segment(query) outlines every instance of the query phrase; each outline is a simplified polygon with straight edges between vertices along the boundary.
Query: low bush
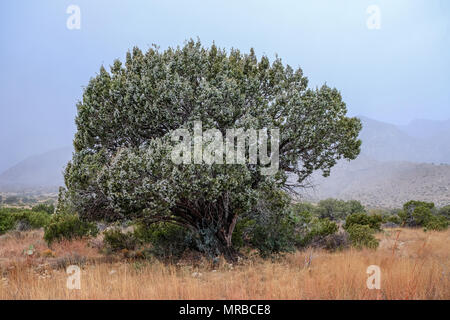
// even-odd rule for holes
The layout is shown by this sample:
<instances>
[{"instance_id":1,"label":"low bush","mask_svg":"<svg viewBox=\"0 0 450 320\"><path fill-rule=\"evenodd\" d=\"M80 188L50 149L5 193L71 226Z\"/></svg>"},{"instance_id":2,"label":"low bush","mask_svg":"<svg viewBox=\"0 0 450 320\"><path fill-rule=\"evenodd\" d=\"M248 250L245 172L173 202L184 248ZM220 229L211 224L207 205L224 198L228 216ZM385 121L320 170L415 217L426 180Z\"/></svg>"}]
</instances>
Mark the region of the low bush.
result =
<instances>
[{"instance_id":1,"label":"low bush","mask_svg":"<svg viewBox=\"0 0 450 320\"><path fill-rule=\"evenodd\" d=\"M42 203L32 207L32 211L35 212L45 212L49 214L53 214L55 210L55 206L52 204Z\"/></svg>"},{"instance_id":2,"label":"low bush","mask_svg":"<svg viewBox=\"0 0 450 320\"><path fill-rule=\"evenodd\" d=\"M317 246L322 243L324 248L334 248L334 245L325 245L326 240L322 240L334 234L338 231L338 227L336 223L325 218L324 219L318 218L315 214L310 212L308 206L295 204L291 206L280 207L278 211L270 214L262 210L262 214L256 214L250 217L241 218L237 223L233 237L233 244L240 248L244 246L257 249L262 257L269 257L270 255L293 251L293 250L311 245ZM261 208L267 208L267 205L261 205Z\"/></svg>"},{"instance_id":3,"label":"low bush","mask_svg":"<svg viewBox=\"0 0 450 320\"><path fill-rule=\"evenodd\" d=\"M103 234L104 236L103 240L106 247L109 252L115 252L120 251L124 249L129 250L133 250L138 246L138 242L133 232L123 232L118 228L112 228L114 229L106 230Z\"/></svg>"},{"instance_id":4,"label":"low bush","mask_svg":"<svg viewBox=\"0 0 450 320\"><path fill-rule=\"evenodd\" d=\"M304 235L298 239L297 246L304 247L311 245L317 246L317 244L322 242L322 239L334 234L338 231L338 227L336 223L328 219L312 218L307 225L303 225L305 231L298 233Z\"/></svg>"},{"instance_id":5,"label":"low bush","mask_svg":"<svg viewBox=\"0 0 450 320\"><path fill-rule=\"evenodd\" d=\"M425 231L427 230L431 230L442 231L447 229L449 225L449 221L448 220L445 216L439 215L440 216L432 215L428 220L425 225Z\"/></svg>"},{"instance_id":6,"label":"low bush","mask_svg":"<svg viewBox=\"0 0 450 320\"><path fill-rule=\"evenodd\" d=\"M369 227L369 225L352 224L348 227L346 231L348 232L351 243L353 246L359 249L366 247L366 248L375 249L378 247L379 243L377 239L373 236L374 230Z\"/></svg>"},{"instance_id":7,"label":"low bush","mask_svg":"<svg viewBox=\"0 0 450 320\"><path fill-rule=\"evenodd\" d=\"M448 228L449 223L448 212L450 209L449 207L444 207L439 210L435 208L434 203L423 202L419 201L410 201L405 203L403 207L403 211L399 215L402 220L404 224L410 227L415 227L419 226L424 227L425 230L444 230Z\"/></svg>"},{"instance_id":8,"label":"low bush","mask_svg":"<svg viewBox=\"0 0 450 320\"><path fill-rule=\"evenodd\" d=\"M8 208L2 208L0 211L0 235L10 230L17 229L20 231L31 229L35 229L45 227L50 221L51 215L46 212L40 211L33 211L24 209Z\"/></svg>"},{"instance_id":9,"label":"low bush","mask_svg":"<svg viewBox=\"0 0 450 320\"><path fill-rule=\"evenodd\" d=\"M327 218L331 220L343 220L349 215L355 213L362 212L366 211L363 205L358 201L353 200L347 201L340 200L336 199L330 199L323 200L319 202L315 212L320 218Z\"/></svg>"},{"instance_id":10,"label":"low bush","mask_svg":"<svg viewBox=\"0 0 450 320\"><path fill-rule=\"evenodd\" d=\"M335 232L337 233L330 234L312 241L310 245L315 248L320 248L332 251L339 250L341 250L349 247L350 246L350 242L349 235L347 232Z\"/></svg>"},{"instance_id":11,"label":"low bush","mask_svg":"<svg viewBox=\"0 0 450 320\"><path fill-rule=\"evenodd\" d=\"M366 225L368 226L375 231L377 231L381 230L382 217L378 214L369 215L365 213L355 213L348 216L347 217L345 221L344 229L346 229L346 230L350 227L356 224L359 225Z\"/></svg>"},{"instance_id":12,"label":"low bush","mask_svg":"<svg viewBox=\"0 0 450 320\"><path fill-rule=\"evenodd\" d=\"M49 245L55 241L68 240L92 236L96 236L98 234L98 230L95 224L88 222L80 220L78 216L73 214L54 214L48 224L45 228L44 237L45 240Z\"/></svg>"},{"instance_id":13,"label":"low bush","mask_svg":"<svg viewBox=\"0 0 450 320\"><path fill-rule=\"evenodd\" d=\"M195 246L192 233L180 226L169 223L159 223L148 226L142 224L138 224L135 229L134 234L135 238L141 243L146 244L151 244L151 247L147 251L155 257L165 259L179 259L187 249L195 249Z\"/></svg>"},{"instance_id":14,"label":"low bush","mask_svg":"<svg viewBox=\"0 0 450 320\"><path fill-rule=\"evenodd\" d=\"M434 210L434 203L431 203L413 200L408 202L403 205L403 210L399 214L403 224L410 227L424 226L432 214L432 210Z\"/></svg>"},{"instance_id":15,"label":"low bush","mask_svg":"<svg viewBox=\"0 0 450 320\"><path fill-rule=\"evenodd\" d=\"M443 207L439 210L439 215L446 217L448 219L450 219L450 205Z\"/></svg>"},{"instance_id":16,"label":"low bush","mask_svg":"<svg viewBox=\"0 0 450 320\"><path fill-rule=\"evenodd\" d=\"M392 224L401 225L402 221L402 219L397 215L387 215L383 217L383 223L388 223Z\"/></svg>"}]
</instances>

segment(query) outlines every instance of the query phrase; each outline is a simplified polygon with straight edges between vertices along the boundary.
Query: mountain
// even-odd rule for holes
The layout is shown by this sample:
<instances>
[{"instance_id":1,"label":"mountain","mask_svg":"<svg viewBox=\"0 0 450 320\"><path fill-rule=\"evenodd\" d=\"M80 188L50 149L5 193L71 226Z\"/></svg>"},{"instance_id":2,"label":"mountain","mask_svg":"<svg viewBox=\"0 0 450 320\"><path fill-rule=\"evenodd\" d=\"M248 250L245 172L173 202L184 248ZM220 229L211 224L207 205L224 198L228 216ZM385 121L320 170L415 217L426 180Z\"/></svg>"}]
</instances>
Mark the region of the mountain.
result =
<instances>
[{"instance_id":1,"label":"mountain","mask_svg":"<svg viewBox=\"0 0 450 320\"><path fill-rule=\"evenodd\" d=\"M360 154L379 161L405 161L414 162L445 163L450 164L450 120L441 122L435 121L418 120L412 121L408 126L398 126L378 121L364 117L360 117L363 127L359 137L363 142Z\"/></svg>"},{"instance_id":2,"label":"mountain","mask_svg":"<svg viewBox=\"0 0 450 320\"><path fill-rule=\"evenodd\" d=\"M64 168L72 156L72 147L65 147L57 149L38 155L32 156L18 163L0 174L0 190L7 191L15 191L27 189L49 188L56 189L63 184L63 177L62 173Z\"/></svg>"},{"instance_id":3,"label":"mountain","mask_svg":"<svg viewBox=\"0 0 450 320\"><path fill-rule=\"evenodd\" d=\"M398 127L409 135L413 137L421 139L425 139L432 138L438 136L449 136L450 132L450 119L442 121L431 120L423 119L416 119L405 125Z\"/></svg>"},{"instance_id":4,"label":"mountain","mask_svg":"<svg viewBox=\"0 0 450 320\"><path fill-rule=\"evenodd\" d=\"M347 200L358 200L370 207L401 207L403 203L413 199L433 202L439 206L450 205L450 121L415 120L405 126L398 126L364 117L359 117L364 125L359 137L362 141L361 152L357 159L353 161L341 161L332 169L329 177L323 178L319 172L313 175L310 182L314 187L310 189L302 190L301 194L307 199L315 201L332 197Z\"/></svg>"},{"instance_id":5,"label":"mountain","mask_svg":"<svg viewBox=\"0 0 450 320\"><path fill-rule=\"evenodd\" d=\"M345 200L358 200L370 207L377 207L396 208L400 207L409 200L417 200L433 202L438 206L450 205L450 165L444 164L438 165L427 163L416 163L401 161L390 161L386 162L374 160L365 156L361 156L353 161L342 161L332 168L330 176L325 178L318 173L314 174L311 180L314 188L304 191L303 195L310 200L320 200L328 198L337 198Z\"/></svg>"}]
</instances>

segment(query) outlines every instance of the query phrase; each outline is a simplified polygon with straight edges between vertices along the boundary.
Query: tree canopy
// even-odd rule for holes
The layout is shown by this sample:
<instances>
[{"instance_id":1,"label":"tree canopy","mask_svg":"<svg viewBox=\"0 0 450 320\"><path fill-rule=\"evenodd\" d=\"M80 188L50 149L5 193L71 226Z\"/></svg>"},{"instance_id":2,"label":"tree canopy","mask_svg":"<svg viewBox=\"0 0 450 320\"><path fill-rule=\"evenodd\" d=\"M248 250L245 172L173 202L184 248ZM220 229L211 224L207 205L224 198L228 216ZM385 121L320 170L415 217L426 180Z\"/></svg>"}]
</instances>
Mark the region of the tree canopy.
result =
<instances>
[{"instance_id":1,"label":"tree canopy","mask_svg":"<svg viewBox=\"0 0 450 320\"><path fill-rule=\"evenodd\" d=\"M306 179L316 170L321 170L325 176L340 158L353 159L359 154L361 141L357 138L362 125L358 119L346 117L347 109L338 90L325 85L311 90L301 68L294 69L277 58L271 63L266 55L258 59L252 49L248 54L232 48L229 52L214 45L206 49L199 41L190 40L181 47L162 51L156 46L143 53L138 47L127 53L125 64L116 59L108 72L102 65L99 73L90 80L77 107L78 113L76 119L77 130L74 141L75 153L65 172L66 193L65 198L83 219L112 221L138 219L149 224L163 221L177 224L195 231L217 254L232 255L231 238L238 216L255 209L258 199L274 191L294 187L301 187ZM260 163L232 164L176 164L169 158L175 146L170 136L175 130L182 128L192 130L195 121L201 121L203 129L217 129L225 135L226 128L279 129L279 167L275 175L265 175L260 171L264 166ZM287 179L290 174L296 176L295 183Z\"/></svg>"}]
</instances>

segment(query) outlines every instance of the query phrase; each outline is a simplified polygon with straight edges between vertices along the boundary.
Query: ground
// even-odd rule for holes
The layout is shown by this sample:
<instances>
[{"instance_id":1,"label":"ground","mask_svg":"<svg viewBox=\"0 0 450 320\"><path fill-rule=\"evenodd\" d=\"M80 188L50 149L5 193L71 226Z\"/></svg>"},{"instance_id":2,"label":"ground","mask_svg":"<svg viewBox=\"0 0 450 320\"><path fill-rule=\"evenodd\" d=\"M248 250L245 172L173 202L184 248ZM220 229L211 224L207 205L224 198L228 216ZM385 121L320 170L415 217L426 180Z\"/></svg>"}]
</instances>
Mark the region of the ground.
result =
<instances>
[{"instance_id":1,"label":"ground","mask_svg":"<svg viewBox=\"0 0 450 320\"><path fill-rule=\"evenodd\" d=\"M223 261L213 264L205 259L186 259L176 264L167 264L154 260L127 260L117 256L106 256L99 252L101 240L80 240L53 245L50 250L42 239L42 230L9 233L0 237L0 269L2 279L0 285L0 299L450 299L450 230L442 232L425 232L420 229L387 229L377 235L380 240L380 246L376 251L349 249L332 253L320 250L307 249L265 261L254 253L232 265ZM66 267L72 264L81 265L81 289L68 290ZM381 289L368 290L366 283L369 276L366 272L369 265L378 265L381 271Z\"/></svg>"}]
</instances>

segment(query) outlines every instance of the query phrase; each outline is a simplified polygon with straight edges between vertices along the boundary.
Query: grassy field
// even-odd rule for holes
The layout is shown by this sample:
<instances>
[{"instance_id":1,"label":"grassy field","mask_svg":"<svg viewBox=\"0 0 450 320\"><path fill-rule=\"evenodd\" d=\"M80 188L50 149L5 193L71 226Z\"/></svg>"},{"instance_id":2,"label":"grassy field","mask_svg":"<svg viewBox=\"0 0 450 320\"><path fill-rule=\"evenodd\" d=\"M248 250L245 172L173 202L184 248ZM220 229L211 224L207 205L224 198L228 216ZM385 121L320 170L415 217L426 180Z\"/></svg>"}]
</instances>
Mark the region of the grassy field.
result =
<instances>
[{"instance_id":1,"label":"grassy field","mask_svg":"<svg viewBox=\"0 0 450 320\"><path fill-rule=\"evenodd\" d=\"M377 234L381 245L376 251L351 249L333 253L319 250L307 250L286 255L273 260L263 260L255 254L232 265L222 261L214 265L204 259L187 258L176 264L167 265L157 261L136 260L130 261L102 255L99 251L100 241L76 241L55 245L50 252L42 238L42 230L7 234L0 237L0 269L2 276L0 287L0 299L450 299L450 231L440 232L424 232L419 229L390 229ZM66 286L67 276L65 268L72 263L81 265L81 290L69 290ZM381 269L381 290L368 290L366 284L368 276L366 270L369 265L378 265Z\"/></svg>"}]
</instances>

